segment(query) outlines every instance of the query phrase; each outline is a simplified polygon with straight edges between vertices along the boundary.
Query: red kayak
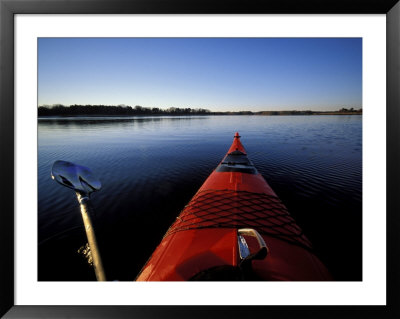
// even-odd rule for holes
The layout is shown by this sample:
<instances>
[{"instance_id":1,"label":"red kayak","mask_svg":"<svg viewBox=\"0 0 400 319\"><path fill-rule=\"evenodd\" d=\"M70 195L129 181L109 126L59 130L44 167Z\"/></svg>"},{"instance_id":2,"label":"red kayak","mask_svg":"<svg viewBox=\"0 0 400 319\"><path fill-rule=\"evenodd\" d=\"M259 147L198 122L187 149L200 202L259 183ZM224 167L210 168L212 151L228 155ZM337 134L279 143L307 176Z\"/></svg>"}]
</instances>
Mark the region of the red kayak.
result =
<instances>
[{"instance_id":1,"label":"red kayak","mask_svg":"<svg viewBox=\"0 0 400 319\"><path fill-rule=\"evenodd\" d=\"M237 133L236 132L232 145L221 162L204 183L168 230L163 239L137 277L137 281L167 281L212 280L220 281L253 280L318 281L333 280L329 272L313 252L311 244L275 193L250 161Z\"/></svg>"}]
</instances>

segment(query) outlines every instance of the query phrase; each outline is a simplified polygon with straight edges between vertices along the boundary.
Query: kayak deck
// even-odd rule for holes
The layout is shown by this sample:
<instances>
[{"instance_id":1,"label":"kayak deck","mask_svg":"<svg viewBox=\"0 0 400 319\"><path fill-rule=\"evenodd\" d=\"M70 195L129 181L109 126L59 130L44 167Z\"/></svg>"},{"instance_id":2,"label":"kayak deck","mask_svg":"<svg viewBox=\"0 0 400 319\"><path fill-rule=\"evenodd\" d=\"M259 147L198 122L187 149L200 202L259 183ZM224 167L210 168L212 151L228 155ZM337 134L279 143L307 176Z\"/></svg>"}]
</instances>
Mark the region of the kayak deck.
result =
<instances>
[{"instance_id":1,"label":"kayak deck","mask_svg":"<svg viewBox=\"0 0 400 319\"><path fill-rule=\"evenodd\" d=\"M198 192L192 199L167 232L165 236L181 231L192 229L211 228L256 228L259 233L269 235L294 244L300 245L308 249L312 248L310 243L278 197L264 193L257 193L246 191L222 190L204 190Z\"/></svg>"},{"instance_id":2,"label":"kayak deck","mask_svg":"<svg viewBox=\"0 0 400 319\"><path fill-rule=\"evenodd\" d=\"M137 280L167 281L190 280L332 280L328 271L312 251L312 245L278 197L248 158L237 132L232 144L224 158L185 207L166 233L163 239L138 276ZM266 257L249 260L241 258L241 251L257 252L261 247L260 240L256 241L257 236L262 237L261 241L265 242L268 253ZM240 231L245 229L253 232L256 236L240 235Z\"/></svg>"}]
</instances>

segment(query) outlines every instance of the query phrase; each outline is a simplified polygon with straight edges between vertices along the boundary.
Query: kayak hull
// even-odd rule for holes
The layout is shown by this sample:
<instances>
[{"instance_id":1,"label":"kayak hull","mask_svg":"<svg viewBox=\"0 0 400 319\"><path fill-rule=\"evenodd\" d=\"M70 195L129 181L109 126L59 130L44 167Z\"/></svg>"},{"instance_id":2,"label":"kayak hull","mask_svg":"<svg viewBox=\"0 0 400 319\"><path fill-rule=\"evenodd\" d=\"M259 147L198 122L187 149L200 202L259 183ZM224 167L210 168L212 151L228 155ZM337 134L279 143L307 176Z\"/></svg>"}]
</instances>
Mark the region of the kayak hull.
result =
<instances>
[{"instance_id":1,"label":"kayak hull","mask_svg":"<svg viewBox=\"0 0 400 319\"><path fill-rule=\"evenodd\" d=\"M198 280L258 280L315 281L332 280L330 273L313 252L311 244L278 197L247 157L246 152L240 140L240 136L236 133L234 140L225 157L185 207L168 230L163 239L137 277L137 281L175 281ZM268 254L262 258L246 261L246 267L239 251L243 248L239 241L243 240L249 252L255 252L260 249L260 240L255 237L237 234L242 229L250 229L265 241Z\"/></svg>"}]
</instances>

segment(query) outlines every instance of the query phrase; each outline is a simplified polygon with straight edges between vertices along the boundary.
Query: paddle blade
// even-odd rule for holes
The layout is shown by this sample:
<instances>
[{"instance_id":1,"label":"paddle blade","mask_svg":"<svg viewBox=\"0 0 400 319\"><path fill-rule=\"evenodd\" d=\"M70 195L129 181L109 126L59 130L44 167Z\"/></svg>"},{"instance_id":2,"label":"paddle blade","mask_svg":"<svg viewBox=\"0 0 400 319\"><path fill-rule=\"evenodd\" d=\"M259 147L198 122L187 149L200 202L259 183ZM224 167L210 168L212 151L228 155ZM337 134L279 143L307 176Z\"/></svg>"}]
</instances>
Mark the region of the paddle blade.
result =
<instances>
[{"instance_id":1,"label":"paddle blade","mask_svg":"<svg viewBox=\"0 0 400 319\"><path fill-rule=\"evenodd\" d=\"M69 162L60 160L55 162L54 162L51 173L52 178L62 185L75 190L79 192L88 194L92 192L97 191L101 188L101 183L94 175L89 168Z\"/></svg>"}]
</instances>

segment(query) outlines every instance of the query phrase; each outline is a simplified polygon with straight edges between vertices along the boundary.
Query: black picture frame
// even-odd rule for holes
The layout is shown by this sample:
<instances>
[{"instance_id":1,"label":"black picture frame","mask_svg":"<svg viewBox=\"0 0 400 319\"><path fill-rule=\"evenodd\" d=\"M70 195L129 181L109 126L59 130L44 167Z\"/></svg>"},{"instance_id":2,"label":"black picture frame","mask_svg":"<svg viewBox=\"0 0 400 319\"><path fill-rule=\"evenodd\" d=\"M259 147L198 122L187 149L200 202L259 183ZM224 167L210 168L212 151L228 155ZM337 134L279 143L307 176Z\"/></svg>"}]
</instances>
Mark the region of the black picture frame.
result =
<instances>
[{"instance_id":1,"label":"black picture frame","mask_svg":"<svg viewBox=\"0 0 400 319\"><path fill-rule=\"evenodd\" d=\"M400 3L396 0L289 0L241 1L193 0L189 1L175 0L50 0L45 1L33 0L0 0L0 179L1 183L0 204L0 316L7 318L132 318L202 318L206 317L225 318L241 318L255 316L274 318L370 318L400 318L399 295L400 280L399 261L400 227L398 194L400 151L398 139L400 135L400 63ZM234 13L245 14L295 14L307 13L318 14L386 14L387 28L387 116L386 120L387 130L387 165L386 170L387 186L387 306L381 306L18 306L14 305L14 166L14 14L38 14L111 14L128 13L143 14L147 13L160 14L230 14Z\"/></svg>"}]
</instances>

